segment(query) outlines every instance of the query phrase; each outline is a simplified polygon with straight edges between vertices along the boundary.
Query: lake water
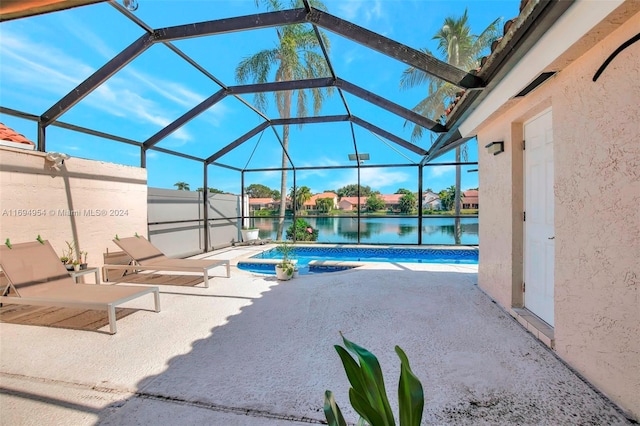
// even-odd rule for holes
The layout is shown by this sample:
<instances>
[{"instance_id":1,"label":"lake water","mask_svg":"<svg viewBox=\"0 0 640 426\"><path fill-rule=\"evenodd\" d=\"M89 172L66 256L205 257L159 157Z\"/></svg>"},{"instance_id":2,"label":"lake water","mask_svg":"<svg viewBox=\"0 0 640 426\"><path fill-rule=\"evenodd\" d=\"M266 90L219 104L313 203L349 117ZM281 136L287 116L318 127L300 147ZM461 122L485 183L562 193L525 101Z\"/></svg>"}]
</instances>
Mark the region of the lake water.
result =
<instances>
[{"instance_id":1,"label":"lake water","mask_svg":"<svg viewBox=\"0 0 640 426\"><path fill-rule=\"evenodd\" d=\"M362 217L360 221L360 242L364 244L418 244L418 218L409 218ZM318 242L327 243L357 243L358 229L358 219L349 217L345 218L326 217L320 218L307 216L303 217L312 227L319 229ZM456 245L454 232L456 219L443 217L423 218L422 229L422 244L447 245ZM461 235L460 244L467 245L478 245L478 217L460 218ZM259 237L263 239L276 239L277 227L277 219L269 218L251 218L252 225L260 229ZM285 232L293 221L288 217L285 221Z\"/></svg>"}]
</instances>

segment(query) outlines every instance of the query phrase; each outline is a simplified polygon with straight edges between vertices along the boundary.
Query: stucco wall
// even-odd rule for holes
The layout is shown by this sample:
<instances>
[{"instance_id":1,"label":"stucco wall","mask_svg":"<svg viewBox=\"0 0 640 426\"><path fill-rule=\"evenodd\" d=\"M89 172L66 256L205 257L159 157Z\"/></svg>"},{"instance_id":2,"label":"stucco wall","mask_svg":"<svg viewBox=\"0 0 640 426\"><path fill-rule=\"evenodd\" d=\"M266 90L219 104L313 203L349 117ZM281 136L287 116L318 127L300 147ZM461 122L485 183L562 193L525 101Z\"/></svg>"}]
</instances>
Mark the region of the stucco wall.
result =
<instances>
[{"instance_id":1,"label":"stucco wall","mask_svg":"<svg viewBox=\"0 0 640 426\"><path fill-rule=\"evenodd\" d=\"M507 309L518 304L521 295L519 285L522 279L522 123L548 107L552 107L554 135L555 211L555 347L558 354L591 382L636 418L640 418L640 104L640 43L633 44L617 56L596 82L591 81L595 72L610 54L623 43L635 35L640 27L640 14L637 14L581 57L505 112L487 121L479 130L479 176L484 200L480 214L480 249L479 285ZM505 140L505 153L496 156L488 155L481 147L494 140Z\"/></svg>"},{"instance_id":2,"label":"stucco wall","mask_svg":"<svg viewBox=\"0 0 640 426\"><path fill-rule=\"evenodd\" d=\"M146 235L147 223L147 173L144 169L76 158L67 159L59 171L51 169L45 160L43 153L4 148L0 148L0 236L3 244L7 237L14 243L34 241L39 233L43 239L49 240L59 256L66 247L65 241L76 242L82 251L88 251L88 266L102 266L103 254L107 248L112 252L120 249L111 241L115 235L131 235L142 230Z\"/></svg>"}]
</instances>

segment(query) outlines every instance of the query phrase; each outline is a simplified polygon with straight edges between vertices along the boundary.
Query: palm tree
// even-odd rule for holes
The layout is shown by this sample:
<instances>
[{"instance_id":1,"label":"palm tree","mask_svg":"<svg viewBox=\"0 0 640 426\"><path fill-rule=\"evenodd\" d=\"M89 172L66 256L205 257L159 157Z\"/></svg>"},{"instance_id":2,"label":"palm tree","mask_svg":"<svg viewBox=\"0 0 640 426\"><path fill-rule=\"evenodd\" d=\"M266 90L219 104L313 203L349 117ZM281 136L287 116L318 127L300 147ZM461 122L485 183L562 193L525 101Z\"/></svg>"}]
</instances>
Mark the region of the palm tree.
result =
<instances>
[{"instance_id":1,"label":"palm tree","mask_svg":"<svg viewBox=\"0 0 640 426\"><path fill-rule=\"evenodd\" d=\"M296 24L276 28L278 39L276 48L264 50L242 60L236 69L236 79L240 84L252 79L253 83L267 83L273 66L275 68L275 81L285 81L315 78L330 75L330 70L322 54L319 50L320 44L312 27L302 24ZM296 99L297 116L307 116L307 91L302 90L275 92L275 98L278 111L281 118L290 118L294 95ZM288 161L287 154L289 142L289 126L284 124L282 138L283 150L282 155L281 194L286 194L287 186L287 171ZM332 93L331 87L324 92L321 88L310 89L313 100L314 114L318 114L325 96ZM286 209L286 203L281 201L279 222L276 239L282 239ZM256 5L262 2L269 11L283 10L283 6L279 0L256 0ZM255 98L256 107L263 111L267 110L267 98L265 93L256 93ZM326 7L320 0L309 0L309 4L316 9L327 11ZM304 7L302 0L290 0L290 8L299 8ZM328 52L329 48L329 39L321 33L322 41Z\"/></svg>"},{"instance_id":2,"label":"palm tree","mask_svg":"<svg viewBox=\"0 0 640 426\"><path fill-rule=\"evenodd\" d=\"M449 17L445 18L443 26L431 39L438 41L438 51L445 62L464 70L470 70L478 68L482 54L488 49L493 41L500 36L500 24L503 18L497 18L479 35L472 35L468 22L468 12L466 8L461 18ZM456 86L439 79L419 69L410 66L403 72L400 82L400 88L407 89L428 84L428 96L416 105L413 110L429 118L439 120L444 114L445 108L461 89ZM417 140L422 136L423 128L417 125L413 128L412 139ZM429 49L423 48L422 51L428 55L435 56Z\"/></svg>"},{"instance_id":3,"label":"palm tree","mask_svg":"<svg viewBox=\"0 0 640 426\"><path fill-rule=\"evenodd\" d=\"M303 207L304 203L310 200L312 196L310 188L306 186L302 186L297 188L294 195L294 190L295 189L291 188L291 194L290 196L293 201L295 212Z\"/></svg>"},{"instance_id":4,"label":"palm tree","mask_svg":"<svg viewBox=\"0 0 640 426\"><path fill-rule=\"evenodd\" d=\"M468 22L467 8L461 18L451 17L446 17L443 26L431 39L438 41L438 51L447 63L465 70L475 69L479 66L481 54L488 49L493 41L500 36L500 24L503 18L497 18L479 35L472 35ZM405 89L421 85L427 84L429 95L415 106L413 110L429 118L443 117L446 105L452 101L460 89L456 86L438 79L416 68L410 67L403 72L400 82L400 87ZM455 199L454 204L456 217L460 215L461 166L456 165ZM423 130L421 126L415 125L412 134L412 139L416 140L421 138ZM456 218L456 244L460 244L460 221ZM462 154L460 147L455 148L455 160L458 164L461 160ZM434 56L428 49L421 49L427 54Z\"/></svg>"},{"instance_id":5,"label":"palm tree","mask_svg":"<svg viewBox=\"0 0 640 426\"><path fill-rule=\"evenodd\" d=\"M177 187L177 191L178 190L190 191L190 188L189 183L188 183L181 181L176 183L173 186Z\"/></svg>"}]
</instances>

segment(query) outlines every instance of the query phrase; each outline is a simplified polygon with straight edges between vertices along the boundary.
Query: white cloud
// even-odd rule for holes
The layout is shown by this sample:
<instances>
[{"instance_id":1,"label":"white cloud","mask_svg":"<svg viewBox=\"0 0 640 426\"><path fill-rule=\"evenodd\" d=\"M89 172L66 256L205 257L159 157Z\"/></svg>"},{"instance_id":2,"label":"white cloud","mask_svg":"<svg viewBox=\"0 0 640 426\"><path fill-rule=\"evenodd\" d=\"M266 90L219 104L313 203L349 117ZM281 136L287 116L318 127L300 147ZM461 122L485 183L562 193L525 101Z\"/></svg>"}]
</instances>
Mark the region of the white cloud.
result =
<instances>
[{"instance_id":1,"label":"white cloud","mask_svg":"<svg viewBox=\"0 0 640 426\"><path fill-rule=\"evenodd\" d=\"M325 157L320 158L314 158L313 161L307 161L299 163L295 163L297 167L329 167L342 165L341 163L333 158ZM306 170L298 172L300 173L305 172L303 173L317 174L317 172L325 172L329 170Z\"/></svg>"},{"instance_id":2,"label":"white cloud","mask_svg":"<svg viewBox=\"0 0 640 426\"><path fill-rule=\"evenodd\" d=\"M232 111L232 108L226 105L221 103L217 103L202 113L200 117L201 117L207 122L215 127L219 127L225 123L226 119Z\"/></svg>"},{"instance_id":3,"label":"white cloud","mask_svg":"<svg viewBox=\"0 0 640 426\"><path fill-rule=\"evenodd\" d=\"M64 95L87 75L91 74L91 67L57 49L55 46L47 45L16 36L3 33L2 38L2 72L4 83L28 86L36 90L55 94L60 97Z\"/></svg>"},{"instance_id":4,"label":"white cloud","mask_svg":"<svg viewBox=\"0 0 640 426\"><path fill-rule=\"evenodd\" d=\"M144 125L151 124L158 130L172 122L186 111L194 107L206 97L181 84L165 80L134 69L130 65L98 87L77 105L80 107L88 107ZM59 50L55 46L35 41L21 35L2 33L1 61L5 64L10 63L14 66L3 66L2 73L3 83L17 87L28 87L34 91L52 94L56 102L94 72L95 68L82 61ZM221 125L229 111L228 107L218 104L201 115L207 122L215 126ZM179 146L193 139L189 132L182 127L170 135L171 145ZM79 26L74 33L79 36L84 35L88 43L99 38L86 28ZM104 55L110 55L110 50L106 45L96 47ZM72 21L66 26L74 26Z\"/></svg>"},{"instance_id":5,"label":"white cloud","mask_svg":"<svg viewBox=\"0 0 640 426\"><path fill-rule=\"evenodd\" d=\"M60 23L64 28L64 30L75 36L79 40L86 45L93 51L97 52L106 59L109 60L119 52L115 52L103 41L104 39L95 34L90 27L84 25L82 21L75 19L72 14L59 14Z\"/></svg>"},{"instance_id":6,"label":"white cloud","mask_svg":"<svg viewBox=\"0 0 640 426\"><path fill-rule=\"evenodd\" d=\"M345 66L347 66L356 60L361 55L358 55L358 50L354 48L346 52L342 56L342 62L343 62Z\"/></svg>"},{"instance_id":7,"label":"white cloud","mask_svg":"<svg viewBox=\"0 0 640 426\"><path fill-rule=\"evenodd\" d=\"M436 179L441 177L455 173L455 166L435 166L433 167L428 167L426 168L427 172L427 177Z\"/></svg>"},{"instance_id":8,"label":"white cloud","mask_svg":"<svg viewBox=\"0 0 640 426\"><path fill-rule=\"evenodd\" d=\"M409 178L410 180L410 175L404 172L392 171L386 171L383 169L374 169L366 168L361 170L361 182L363 185L367 185L374 189L397 185L406 183Z\"/></svg>"},{"instance_id":9,"label":"white cloud","mask_svg":"<svg viewBox=\"0 0 640 426\"><path fill-rule=\"evenodd\" d=\"M139 89L140 85L145 86L157 94L179 105L191 108L195 106L202 101L205 97L190 90L186 87L180 84L162 79L136 70L128 66L122 73L122 77L131 80L130 83L136 83L135 87Z\"/></svg>"},{"instance_id":10,"label":"white cloud","mask_svg":"<svg viewBox=\"0 0 640 426\"><path fill-rule=\"evenodd\" d=\"M380 168L363 168L361 171L361 185L371 187L371 189L383 192L395 191L397 188L414 182L412 177L408 174L404 172L390 171ZM325 185L330 188L337 189L345 186L357 183L357 169L337 171L333 172L334 179Z\"/></svg>"},{"instance_id":11,"label":"white cloud","mask_svg":"<svg viewBox=\"0 0 640 426\"><path fill-rule=\"evenodd\" d=\"M338 7L340 13L343 18L350 21L354 21L358 18L364 21L362 24L370 23L373 19L378 19L383 15L382 4L382 0L376 0L371 2L367 2L360 0L348 0L342 2Z\"/></svg>"},{"instance_id":12,"label":"white cloud","mask_svg":"<svg viewBox=\"0 0 640 426\"><path fill-rule=\"evenodd\" d=\"M355 17L358 16L358 11L363 3L359 0L349 0L347 1L343 1L338 8L342 16L346 19L350 21Z\"/></svg>"}]
</instances>

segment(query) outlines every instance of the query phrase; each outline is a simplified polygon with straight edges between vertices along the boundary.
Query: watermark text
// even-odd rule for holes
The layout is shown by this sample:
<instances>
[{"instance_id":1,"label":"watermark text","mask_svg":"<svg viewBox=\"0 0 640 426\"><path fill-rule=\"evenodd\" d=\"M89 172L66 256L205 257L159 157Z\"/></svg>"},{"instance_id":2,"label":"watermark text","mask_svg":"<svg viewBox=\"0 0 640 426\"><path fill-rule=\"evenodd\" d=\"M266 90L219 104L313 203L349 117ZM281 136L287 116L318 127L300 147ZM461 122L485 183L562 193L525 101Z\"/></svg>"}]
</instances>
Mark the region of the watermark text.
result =
<instances>
[{"instance_id":1,"label":"watermark text","mask_svg":"<svg viewBox=\"0 0 640 426\"><path fill-rule=\"evenodd\" d=\"M70 217L74 216L79 217L125 217L129 215L129 209L76 209L72 210L68 209L2 209L1 216L4 217L43 217L47 216L58 217Z\"/></svg>"}]
</instances>

